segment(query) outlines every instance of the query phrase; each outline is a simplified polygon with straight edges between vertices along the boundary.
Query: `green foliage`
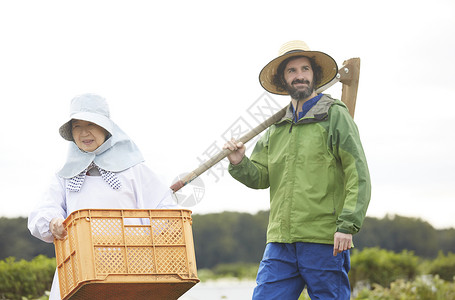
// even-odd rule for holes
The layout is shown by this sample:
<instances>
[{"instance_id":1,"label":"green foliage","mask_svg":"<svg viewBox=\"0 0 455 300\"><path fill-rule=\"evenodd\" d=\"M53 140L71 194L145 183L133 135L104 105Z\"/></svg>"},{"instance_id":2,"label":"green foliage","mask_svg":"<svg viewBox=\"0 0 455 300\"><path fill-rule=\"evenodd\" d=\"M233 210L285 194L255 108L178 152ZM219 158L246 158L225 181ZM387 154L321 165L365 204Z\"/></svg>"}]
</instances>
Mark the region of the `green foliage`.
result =
<instances>
[{"instance_id":1,"label":"green foliage","mask_svg":"<svg viewBox=\"0 0 455 300\"><path fill-rule=\"evenodd\" d=\"M455 254L453 253L448 253L446 257L442 252L440 252L437 258L431 262L429 270L430 275L431 274L437 274L439 275L441 279L448 281L454 281L455 279Z\"/></svg>"},{"instance_id":2,"label":"green foliage","mask_svg":"<svg viewBox=\"0 0 455 300\"><path fill-rule=\"evenodd\" d=\"M266 244L266 231L268 220L268 212L261 211L254 215L245 213L231 212L226 212L218 214L193 215L193 232L197 264L199 268L212 268L219 264L242 262L251 263L259 263Z\"/></svg>"},{"instance_id":3,"label":"green foliage","mask_svg":"<svg viewBox=\"0 0 455 300\"><path fill-rule=\"evenodd\" d=\"M403 279L399 279L391 283L389 288L382 287L381 285L375 284L373 285L373 289L366 288L362 290L356 295L351 295L351 300L444 300L455 299L455 282L448 282L441 279L437 276L422 276L418 277L413 281L408 281ZM311 300L305 288L298 300Z\"/></svg>"},{"instance_id":4,"label":"green foliage","mask_svg":"<svg viewBox=\"0 0 455 300\"><path fill-rule=\"evenodd\" d=\"M261 259L265 246L269 211L261 211L254 215L246 213L228 212L213 214L193 215L193 231L197 263L199 268L212 268L218 264L239 262L258 263ZM369 247L377 247L397 252L408 250L423 258L435 258L440 250L445 253L455 250L455 229L436 230L429 224L419 219L396 216L387 216L382 219L366 218L360 232L354 236L354 243L359 250ZM0 260L13 255L15 258L29 260L42 253L50 258L55 256L53 244L43 242L31 235L27 228L27 218L0 218Z\"/></svg>"},{"instance_id":5,"label":"green foliage","mask_svg":"<svg viewBox=\"0 0 455 300\"><path fill-rule=\"evenodd\" d=\"M220 264L215 267L213 271L216 276L221 277L233 277L241 279L252 279L256 278L256 276L258 269L258 264L246 263L236 263L232 264Z\"/></svg>"},{"instance_id":6,"label":"green foliage","mask_svg":"<svg viewBox=\"0 0 455 300\"><path fill-rule=\"evenodd\" d=\"M377 248L367 248L361 251L357 250L353 251L352 260L352 268L350 273L351 285L355 286L358 282L367 281L371 283L372 288L365 288L352 297L352 300L409 300L430 300L455 299L455 284L453 277L446 281L438 275L432 275L418 276L417 266L419 260L412 252L404 251L399 253ZM0 262L0 299L22 300L27 299L46 300L45 291L50 289L55 267L55 259L42 256L38 256L31 261L17 260L11 257ZM256 275L258 264L248 263L235 263L231 264L220 264L211 269L199 269L198 274L201 281L230 277L241 279L253 279ZM441 252L436 260L425 261L425 270L432 270L437 273L445 270L443 266L453 266L455 255L451 253L445 255ZM305 289L298 300L310 300L308 293Z\"/></svg>"},{"instance_id":7,"label":"green foliage","mask_svg":"<svg viewBox=\"0 0 455 300\"><path fill-rule=\"evenodd\" d=\"M353 299L358 300L442 300L455 299L455 282L447 282L441 279L437 276L423 276L419 277L414 281L407 281L400 279L390 284L390 288L385 288L379 285L375 284L372 290L368 289L363 290Z\"/></svg>"},{"instance_id":8,"label":"green foliage","mask_svg":"<svg viewBox=\"0 0 455 300\"><path fill-rule=\"evenodd\" d=\"M438 247L442 252L446 253L450 251L454 251L455 247L455 228L449 228L451 229L446 229L440 230L437 232L438 240Z\"/></svg>"},{"instance_id":9,"label":"green foliage","mask_svg":"<svg viewBox=\"0 0 455 300\"><path fill-rule=\"evenodd\" d=\"M233 263L229 264L220 264L216 266L212 269L198 269L198 276L201 281L203 281L224 278L249 279L251 280L256 278L258 268L258 264L250 263Z\"/></svg>"},{"instance_id":10,"label":"green foliage","mask_svg":"<svg viewBox=\"0 0 455 300\"><path fill-rule=\"evenodd\" d=\"M396 253L382 249L376 248L364 248L361 252L354 250L351 259L351 270L349 273L350 282L353 287L358 283L363 281L369 284L378 284L385 287L389 287L390 283L398 279L404 279L409 280L416 277L418 270L418 258L411 252L405 250L400 253Z\"/></svg>"},{"instance_id":11,"label":"green foliage","mask_svg":"<svg viewBox=\"0 0 455 300\"><path fill-rule=\"evenodd\" d=\"M0 295L1 299L19 300L23 297L36 299L44 294L44 292L50 290L51 285L56 266L55 259L39 255L31 261L21 260L17 262L15 258L11 257L4 260L0 261Z\"/></svg>"},{"instance_id":12,"label":"green foliage","mask_svg":"<svg viewBox=\"0 0 455 300\"><path fill-rule=\"evenodd\" d=\"M48 257L55 257L54 245L51 243L46 243L32 236L27 227L27 218L8 218L0 217L0 259L4 259L13 255L17 259L22 259L31 260L36 256L42 254L46 255Z\"/></svg>"},{"instance_id":13,"label":"green foliage","mask_svg":"<svg viewBox=\"0 0 455 300\"><path fill-rule=\"evenodd\" d=\"M366 218L360 232L354 236L354 242L357 248L362 249L366 247L377 247L397 252L404 250L413 251L417 256L432 258L436 257L440 249L447 251L455 248L443 248L446 247L455 246L455 230L443 230L439 231L435 229L428 223L420 219L400 216L393 216L387 215L384 219ZM452 240L453 243L448 242Z\"/></svg>"}]
</instances>

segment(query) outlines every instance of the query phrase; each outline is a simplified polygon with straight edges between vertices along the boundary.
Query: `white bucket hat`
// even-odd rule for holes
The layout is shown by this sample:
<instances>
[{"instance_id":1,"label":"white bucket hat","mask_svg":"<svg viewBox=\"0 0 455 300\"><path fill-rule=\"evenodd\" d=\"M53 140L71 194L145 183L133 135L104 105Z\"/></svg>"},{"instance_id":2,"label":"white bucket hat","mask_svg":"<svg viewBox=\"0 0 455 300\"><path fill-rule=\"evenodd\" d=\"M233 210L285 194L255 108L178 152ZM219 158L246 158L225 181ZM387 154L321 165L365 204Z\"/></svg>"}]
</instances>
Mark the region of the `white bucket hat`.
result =
<instances>
[{"instance_id":1,"label":"white bucket hat","mask_svg":"<svg viewBox=\"0 0 455 300\"><path fill-rule=\"evenodd\" d=\"M95 94L83 94L72 99L70 106L70 120L61 126L59 130L60 134L65 140L70 141L66 163L58 173L61 178L71 178L79 174L89 166L93 162L99 167L107 171L115 172L119 172L138 164L144 160L140 151L136 145L110 118L109 108L106 100L102 97ZM72 134L71 119L84 120L99 125L108 131L110 135L102 145L92 152L86 152L79 149L73 139Z\"/></svg>"},{"instance_id":2,"label":"white bucket hat","mask_svg":"<svg viewBox=\"0 0 455 300\"><path fill-rule=\"evenodd\" d=\"M111 134L113 133L113 123L110 119L110 114L108 104L106 100L102 97L98 95L89 93L77 96L72 99L70 106L70 120L64 124L59 128L59 133L64 139L69 141L73 141L71 121L75 119L82 120L94 123L102 127L106 130Z\"/></svg>"}]
</instances>

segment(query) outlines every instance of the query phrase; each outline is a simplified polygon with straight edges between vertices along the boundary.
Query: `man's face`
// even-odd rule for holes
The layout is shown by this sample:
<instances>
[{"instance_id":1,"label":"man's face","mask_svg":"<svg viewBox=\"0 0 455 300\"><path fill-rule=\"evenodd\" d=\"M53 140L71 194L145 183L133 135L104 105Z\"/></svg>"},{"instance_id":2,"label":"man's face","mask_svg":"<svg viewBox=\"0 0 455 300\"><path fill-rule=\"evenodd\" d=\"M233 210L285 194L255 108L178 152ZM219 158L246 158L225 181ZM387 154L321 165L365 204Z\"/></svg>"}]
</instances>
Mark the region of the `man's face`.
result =
<instances>
[{"instance_id":1,"label":"man's face","mask_svg":"<svg viewBox=\"0 0 455 300\"><path fill-rule=\"evenodd\" d=\"M313 71L311 65L310 60L305 57L301 57L289 61L284 70L284 79L286 83L286 89L289 94L293 99L298 100L303 100L308 98L313 95L314 91Z\"/></svg>"}]
</instances>

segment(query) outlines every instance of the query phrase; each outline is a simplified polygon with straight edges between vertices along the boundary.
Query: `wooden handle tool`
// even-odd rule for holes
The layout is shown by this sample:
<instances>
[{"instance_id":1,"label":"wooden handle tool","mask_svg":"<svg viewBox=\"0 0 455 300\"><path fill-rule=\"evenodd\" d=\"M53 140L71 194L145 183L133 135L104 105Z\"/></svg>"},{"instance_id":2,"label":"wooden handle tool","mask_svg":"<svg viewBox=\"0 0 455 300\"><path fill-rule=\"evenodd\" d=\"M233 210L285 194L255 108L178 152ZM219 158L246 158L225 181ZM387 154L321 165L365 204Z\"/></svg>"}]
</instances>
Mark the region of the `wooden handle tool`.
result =
<instances>
[{"instance_id":1,"label":"wooden handle tool","mask_svg":"<svg viewBox=\"0 0 455 300\"><path fill-rule=\"evenodd\" d=\"M352 117L354 116L358 85L359 81L360 63L360 58L352 58L345 61L343 65L339 70L338 74L332 81L318 89L317 94L327 89L339 81L343 84L341 100L346 104ZM176 182L170 187L174 193L176 192L219 162L230 154L232 150L224 149L214 156L189 173L184 177ZM266 120L244 135L238 140L245 144L266 129L283 118L286 112L287 106L286 106Z\"/></svg>"}]
</instances>

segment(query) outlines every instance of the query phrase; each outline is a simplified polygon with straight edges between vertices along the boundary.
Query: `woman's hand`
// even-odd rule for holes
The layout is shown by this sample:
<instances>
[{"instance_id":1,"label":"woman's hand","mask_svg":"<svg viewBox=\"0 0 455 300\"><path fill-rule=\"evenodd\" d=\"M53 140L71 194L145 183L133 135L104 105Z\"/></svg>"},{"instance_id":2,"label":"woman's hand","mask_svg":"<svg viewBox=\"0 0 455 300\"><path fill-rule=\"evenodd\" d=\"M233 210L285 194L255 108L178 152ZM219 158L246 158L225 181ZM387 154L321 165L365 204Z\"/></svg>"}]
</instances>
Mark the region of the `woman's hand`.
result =
<instances>
[{"instance_id":1,"label":"woman's hand","mask_svg":"<svg viewBox=\"0 0 455 300\"><path fill-rule=\"evenodd\" d=\"M49 228L54 237L58 239L63 239L66 237L67 233L63 225L63 221L65 221L61 218L53 218L50 223L49 226Z\"/></svg>"}]
</instances>

